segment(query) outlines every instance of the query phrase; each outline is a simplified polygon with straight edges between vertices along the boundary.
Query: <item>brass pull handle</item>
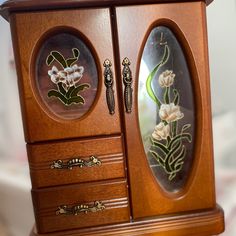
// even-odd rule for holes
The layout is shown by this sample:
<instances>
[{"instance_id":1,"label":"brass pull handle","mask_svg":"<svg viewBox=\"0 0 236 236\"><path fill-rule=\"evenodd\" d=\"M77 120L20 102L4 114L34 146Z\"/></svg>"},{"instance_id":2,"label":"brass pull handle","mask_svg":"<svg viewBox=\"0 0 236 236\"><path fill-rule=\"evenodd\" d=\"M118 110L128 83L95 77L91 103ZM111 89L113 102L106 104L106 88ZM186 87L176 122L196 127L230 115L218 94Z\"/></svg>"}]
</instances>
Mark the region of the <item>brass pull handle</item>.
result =
<instances>
[{"instance_id":1,"label":"brass pull handle","mask_svg":"<svg viewBox=\"0 0 236 236\"><path fill-rule=\"evenodd\" d=\"M57 160L52 162L54 163L51 165L51 169L68 169L72 170L74 166L75 167L81 167L79 168L87 167L100 166L102 163L97 157L93 156L91 156L88 161L82 159L76 158L72 159L65 163L64 164L62 160Z\"/></svg>"},{"instance_id":2,"label":"brass pull handle","mask_svg":"<svg viewBox=\"0 0 236 236\"><path fill-rule=\"evenodd\" d=\"M130 64L130 60L126 57L123 61L122 63L123 67L122 76L123 74L123 82L125 87L124 92L125 106L127 114L132 112L132 94L133 90L131 86L132 86L132 73L130 67L129 67L131 63Z\"/></svg>"},{"instance_id":3,"label":"brass pull handle","mask_svg":"<svg viewBox=\"0 0 236 236\"><path fill-rule=\"evenodd\" d=\"M113 82L114 84L113 76L111 68L112 65L109 59L106 59L104 62L103 66L105 67L104 72L104 81L106 88L106 98L107 104L109 111L109 112L112 116L115 112L115 101L114 97Z\"/></svg>"},{"instance_id":4,"label":"brass pull handle","mask_svg":"<svg viewBox=\"0 0 236 236\"><path fill-rule=\"evenodd\" d=\"M56 212L56 215L77 215L81 213L83 213L87 214L89 212L96 212L101 211L105 209L105 205L101 202L97 201L95 201L93 205L86 205L84 204L73 206L70 208L69 207L65 205L63 206L59 206Z\"/></svg>"}]
</instances>

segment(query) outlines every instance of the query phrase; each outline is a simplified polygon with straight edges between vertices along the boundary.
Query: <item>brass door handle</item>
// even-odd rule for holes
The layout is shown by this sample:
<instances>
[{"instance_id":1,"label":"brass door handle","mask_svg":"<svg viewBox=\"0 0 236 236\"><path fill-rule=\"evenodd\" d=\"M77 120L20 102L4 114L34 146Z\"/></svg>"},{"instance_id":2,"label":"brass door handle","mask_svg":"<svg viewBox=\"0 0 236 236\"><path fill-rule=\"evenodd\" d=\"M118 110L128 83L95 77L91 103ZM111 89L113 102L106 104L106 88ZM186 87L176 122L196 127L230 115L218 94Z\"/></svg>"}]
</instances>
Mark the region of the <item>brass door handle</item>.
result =
<instances>
[{"instance_id":1,"label":"brass door handle","mask_svg":"<svg viewBox=\"0 0 236 236\"><path fill-rule=\"evenodd\" d=\"M52 166L51 164L51 169L68 169L72 170L74 166L75 167L81 167L79 168L87 167L100 166L102 163L97 157L93 156L91 156L88 161L78 158L74 158L70 160L65 163L61 160L59 160L53 161Z\"/></svg>"},{"instance_id":2,"label":"brass door handle","mask_svg":"<svg viewBox=\"0 0 236 236\"><path fill-rule=\"evenodd\" d=\"M104 62L103 66L105 67L104 72L104 83L106 87L106 98L107 104L109 111L109 112L112 116L115 112L115 103L114 94L113 85L114 81L113 78L113 74L111 68L112 65L109 59L106 59Z\"/></svg>"},{"instance_id":3,"label":"brass door handle","mask_svg":"<svg viewBox=\"0 0 236 236\"><path fill-rule=\"evenodd\" d=\"M83 204L70 207L66 206L68 205L60 206L59 206L56 212L56 215L77 215L81 213L83 213L87 214L89 212L96 212L101 211L105 209L105 205L101 202L99 201L95 201L93 205L87 205Z\"/></svg>"},{"instance_id":4,"label":"brass door handle","mask_svg":"<svg viewBox=\"0 0 236 236\"><path fill-rule=\"evenodd\" d=\"M133 100L132 96L133 90L131 86L132 86L132 73L130 67L129 67L131 63L130 64L130 60L126 57L125 57L122 63L123 67L122 75L123 77L123 82L125 87L124 92L125 106L127 114L132 112L132 100Z\"/></svg>"}]
</instances>

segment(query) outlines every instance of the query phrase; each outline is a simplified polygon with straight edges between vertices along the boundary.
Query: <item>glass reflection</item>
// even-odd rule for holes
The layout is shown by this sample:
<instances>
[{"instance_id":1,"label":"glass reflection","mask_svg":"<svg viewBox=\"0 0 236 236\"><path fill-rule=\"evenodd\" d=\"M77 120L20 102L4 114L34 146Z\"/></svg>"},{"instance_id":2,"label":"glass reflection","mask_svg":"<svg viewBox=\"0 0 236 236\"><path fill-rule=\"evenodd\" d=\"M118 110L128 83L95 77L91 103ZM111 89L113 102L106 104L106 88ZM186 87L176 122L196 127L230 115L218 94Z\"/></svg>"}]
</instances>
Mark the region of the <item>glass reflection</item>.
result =
<instances>
[{"instance_id":1,"label":"glass reflection","mask_svg":"<svg viewBox=\"0 0 236 236\"><path fill-rule=\"evenodd\" d=\"M39 52L36 63L36 84L40 95L47 108L62 119L76 119L81 117L88 112L94 101L97 93L98 83L98 73L94 58L91 52L85 43L78 36L68 33L58 33L47 39L42 46Z\"/></svg>"},{"instance_id":2,"label":"glass reflection","mask_svg":"<svg viewBox=\"0 0 236 236\"><path fill-rule=\"evenodd\" d=\"M151 168L155 176L161 185L169 191L176 191L183 186L187 179L189 173L193 158L194 128L195 128L194 115L194 101L190 75L183 52L177 40L171 31L165 27L161 26L153 29L148 38L144 49L141 61L139 77L139 90L138 95L139 117L140 128L145 151Z\"/></svg>"}]
</instances>

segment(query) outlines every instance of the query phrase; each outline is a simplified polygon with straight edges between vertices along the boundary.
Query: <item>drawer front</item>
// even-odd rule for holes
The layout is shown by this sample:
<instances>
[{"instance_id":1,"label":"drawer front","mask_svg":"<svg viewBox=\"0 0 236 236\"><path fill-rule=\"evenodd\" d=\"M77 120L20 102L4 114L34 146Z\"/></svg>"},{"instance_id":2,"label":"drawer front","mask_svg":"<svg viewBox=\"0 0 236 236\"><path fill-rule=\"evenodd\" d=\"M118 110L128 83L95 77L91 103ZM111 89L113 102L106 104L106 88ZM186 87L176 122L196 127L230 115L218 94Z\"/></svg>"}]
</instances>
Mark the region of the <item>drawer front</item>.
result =
<instances>
[{"instance_id":1,"label":"drawer front","mask_svg":"<svg viewBox=\"0 0 236 236\"><path fill-rule=\"evenodd\" d=\"M44 233L56 231L102 225L114 223L128 222L130 219L129 207L127 193L127 185L126 181L117 181L115 182L96 184L82 184L63 187L55 187L50 189L34 190L32 192L36 219L36 223L39 233Z\"/></svg>"},{"instance_id":2,"label":"drawer front","mask_svg":"<svg viewBox=\"0 0 236 236\"><path fill-rule=\"evenodd\" d=\"M125 177L125 170L122 143L122 138L120 135L119 137L103 138L88 140L57 143L27 145L28 154L31 176L32 184L33 188L37 188L60 185L94 181L121 178Z\"/></svg>"}]
</instances>

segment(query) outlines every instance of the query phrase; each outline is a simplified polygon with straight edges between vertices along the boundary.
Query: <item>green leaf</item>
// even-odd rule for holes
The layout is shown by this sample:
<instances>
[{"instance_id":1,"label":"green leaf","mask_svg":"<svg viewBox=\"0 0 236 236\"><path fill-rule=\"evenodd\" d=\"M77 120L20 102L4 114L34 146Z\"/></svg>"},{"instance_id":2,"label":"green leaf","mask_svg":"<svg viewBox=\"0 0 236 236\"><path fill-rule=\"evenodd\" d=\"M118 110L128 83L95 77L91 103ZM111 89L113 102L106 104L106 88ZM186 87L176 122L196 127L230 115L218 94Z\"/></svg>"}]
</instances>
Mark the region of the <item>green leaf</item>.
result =
<instances>
[{"instance_id":1,"label":"green leaf","mask_svg":"<svg viewBox=\"0 0 236 236\"><path fill-rule=\"evenodd\" d=\"M171 149L174 144L179 141L185 139L187 139L189 142L190 144L192 141L192 136L188 133L183 133L181 134L180 134L174 137L169 144L168 148Z\"/></svg>"},{"instance_id":2,"label":"green leaf","mask_svg":"<svg viewBox=\"0 0 236 236\"><path fill-rule=\"evenodd\" d=\"M173 103L176 105L179 105L180 96L178 91L175 89L173 91L175 96L174 99Z\"/></svg>"},{"instance_id":3,"label":"green leaf","mask_svg":"<svg viewBox=\"0 0 236 236\"><path fill-rule=\"evenodd\" d=\"M157 104L159 109L160 109L161 103L160 101L155 94L155 93L152 87L152 81L155 75L161 66L162 66L168 61L169 57L169 47L166 45L165 44L164 54L162 58L160 63L156 65L149 75L148 75L146 83L146 89L148 94L153 101Z\"/></svg>"},{"instance_id":4,"label":"green leaf","mask_svg":"<svg viewBox=\"0 0 236 236\"><path fill-rule=\"evenodd\" d=\"M73 87L70 87L68 91L66 93L66 97L68 98L73 97L71 95L73 91L75 88L75 86L71 86Z\"/></svg>"},{"instance_id":5,"label":"green leaf","mask_svg":"<svg viewBox=\"0 0 236 236\"><path fill-rule=\"evenodd\" d=\"M191 127L191 124L187 124L182 127L182 132L186 130Z\"/></svg>"},{"instance_id":6,"label":"green leaf","mask_svg":"<svg viewBox=\"0 0 236 236\"><path fill-rule=\"evenodd\" d=\"M156 147L157 147L166 154L170 153L169 152L169 149L164 145L156 140L152 139L153 146Z\"/></svg>"},{"instance_id":7,"label":"green leaf","mask_svg":"<svg viewBox=\"0 0 236 236\"><path fill-rule=\"evenodd\" d=\"M171 150L168 154L165 161L166 163L166 170L169 174L170 173L174 170L171 164L170 164L173 159L173 158L177 152L178 152L181 147L181 146L182 145L180 141L178 145L177 145L172 149Z\"/></svg>"},{"instance_id":8,"label":"green leaf","mask_svg":"<svg viewBox=\"0 0 236 236\"><path fill-rule=\"evenodd\" d=\"M61 93L64 95L66 95L66 91L63 86L62 83L63 82L59 82L57 85L60 92Z\"/></svg>"},{"instance_id":9,"label":"green leaf","mask_svg":"<svg viewBox=\"0 0 236 236\"><path fill-rule=\"evenodd\" d=\"M48 93L48 97L50 98L51 97L56 97L60 99L66 106L67 103L67 99L62 95L64 94L62 94L58 91L54 90L50 90Z\"/></svg>"},{"instance_id":10,"label":"green leaf","mask_svg":"<svg viewBox=\"0 0 236 236\"><path fill-rule=\"evenodd\" d=\"M79 95L78 94L78 93L90 88L90 84L84 83L85 84L81 84L72 91L71 96L72 97Z\"/></svg>"},{"instance_id":11,"label":"green leaf","mask_svg":"<svg viewBox=\"0 0 236 236\"><path fill-rule=\"evenodd\" d=\"M46 63L49 67L52 62L53 62L54 58L51 54L49 54L46 60Z\"/></svg>"},{"instance_id":12,"label":"green leaf","mask_svg":"<svg viewBox=\"0 0 236 236\"><path fill-rule=\"evenodd\" d=\"M170 174L168 179L170 180L170 181L176 177L176 173L174 172Z\"/></svg>"},{"instance_id":13,"label":"green leaf","mask_svg":"<svg viewBox=\"0 0 236 236\"><path fill-rule=\"evenodd\" d=\"M186 149L184 145L183 144L182 149L178 156L177 156L171 160L170 161L170 165L171 165L178 162L183 160L185 156L186 152Z\"/></svg>"},{"instance_id":14,"label":"green leaf","mask_svg":"<svg viewBox=\"0 0 236 236\"><path fill-rule=\"evenodd\" d=\"M152 151L150 151L150 152L157 161L159 165L161 165L163 168L165 165L164 159L162 159L156 152Z\"/></svg>"},{"instance_id":15,"label":"green leaf","mask_svg":"<svg viewBox=\"0 0 236 236\"><path fill-rule=\"evenodd\" d=\"M84 104L85 102L84 98L81 96L76 96L78 97L73 97L69 99L68 100L67 104L70 105L73 103L80 104Z\"/></svg>"},{"instance_id":16,"label":"green leaf","mask_svg":"<svg viewBox=\"0 0 236 236\"><path fill-rule=\"evenodd\" d=\"M149 75L146 82L146 89L148 94L153 101L158 105L158 106L160 110L161 103L157 97L156 96L153 89L152 88L152 81L156 73L157 72L161 65L161 63L157 65Z\"/></svg>"},{"instance_id":17,"label":"green leaf","mask_svg":"<svg viewBox=\"0 0 236 236\"><path fill-rule=\"evenodd\" d=\"M178 123L179 122L175 121L172 123L172 130L173 134L172 132L172 137L175 137L177 133Z\"/></svg>"},{"instance_id":18,"label":"green leaf","mask_svg":"<svg viewBox=\"0 0 236 236\"><path fill-rule=\"evenodd\" d=\"M76 62L78 59L79 58L70 58L66 60L66 62L68 67L72 66L72 64Z\"/></svg>"},{"instance_id":19,"label":"green leaf","mask_svg":"<svg viewBox=\"0 0 236 236\"><path fill-rule=\"evenodd\" d=\"M74 57L78 59L80 55L80 51L76 48L74 48L72 49Z\"/></svg>"},{"instance_id":20,"label":"green leaf","mask_svg":"<svg viewBox=\"0 0 236 236\"><path fill-rule=\"evenodd\" d=\"M55 59L56 60L61 64L63 68L66 68L67 66L65 58L61 55L63 54L61 54L57 51L52 51L51 54Z\"/></svg>"}]
</instances>

